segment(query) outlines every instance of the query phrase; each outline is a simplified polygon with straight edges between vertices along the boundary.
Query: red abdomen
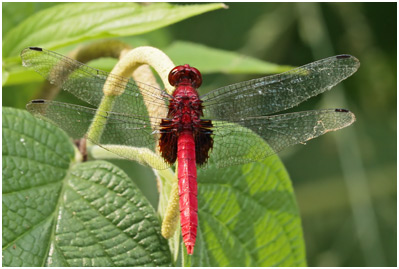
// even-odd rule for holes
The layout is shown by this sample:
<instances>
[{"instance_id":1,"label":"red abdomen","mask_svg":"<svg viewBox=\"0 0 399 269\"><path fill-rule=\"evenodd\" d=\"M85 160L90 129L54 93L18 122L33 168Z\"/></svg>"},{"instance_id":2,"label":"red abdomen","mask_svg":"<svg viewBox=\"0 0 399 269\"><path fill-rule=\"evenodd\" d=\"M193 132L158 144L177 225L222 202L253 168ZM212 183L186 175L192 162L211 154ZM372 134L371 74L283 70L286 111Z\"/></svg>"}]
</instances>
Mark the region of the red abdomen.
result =
<instances>
[{"instance_id":1,"label":"red abdomen","mask_svg":"<svg viewBox=\"0 0 399 269\"><path fill-rule=\"evenodd\" d=\"M198 70L187 65L175 67L170 73L169 80L172 85L177 87L169 104L169 111L166 119L162 119L160 131L161 135L159 143L161 155L168 163L173 164L177 158L178 163L177 170L179 183L180 209L180 216L183 240L185 244L188 254L192 255L196 239L198 222L197 209L197 171L196 164L205 164L209 156L209 152L213 145L212 132L212 124L210 120L203 120L199 118L203 116L202 107L202 102L199 98L196 88L201 84L201 76Z\"/></svg>"},{"instance_id":2,"label":"red abdomen","mask_svg":"<svg viewBox=\"0 0 399 269\"><path fill-rule=\"evenodd\" d=\"M198 208L197 201L197 184L196 157L194 137L192 132L187 131L183 131L180 135L178 139L177 153L178 165L179 194L180 198L180 219L181 223L183 240L187 249L187 253L191 255L195 244L198 222L197 212Z\"/></svg>"}]
</instances>

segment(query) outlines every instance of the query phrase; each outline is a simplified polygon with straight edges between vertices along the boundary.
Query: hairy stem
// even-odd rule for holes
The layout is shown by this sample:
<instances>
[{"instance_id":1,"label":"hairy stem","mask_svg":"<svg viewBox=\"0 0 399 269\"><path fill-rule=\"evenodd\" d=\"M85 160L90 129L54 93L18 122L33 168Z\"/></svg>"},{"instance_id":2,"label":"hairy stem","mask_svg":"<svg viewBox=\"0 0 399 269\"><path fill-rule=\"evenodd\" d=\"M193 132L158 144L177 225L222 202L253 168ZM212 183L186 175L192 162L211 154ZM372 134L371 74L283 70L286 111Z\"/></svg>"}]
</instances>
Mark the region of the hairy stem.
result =
<instances>
[{"instance_id":1,"label":"hairy stem","mask_svg":"<svg viewBox=\"0 0 399 269\"><path fill-rule=\"evenodd\" d=\"M169 72L174 66L173 62L168 57L165 53L155 48L146 46L136 48L129 51L121 51L121 57L119 61L115 66L108 77L103 89L104 95L99 107L88 132L88 137L93 141L100 141L101 135L106 123L105 113L108 111L112 111L113 104L116 97L122 95L129 80L128 78L133 74L134 79L141 82L141 78L145 78L146 84L154 84L155 87L159 88L154 77L148 73L152 71L148 67L145 69L141 69L140 72L135 72L140 66L149 65L155 69L161 78L168 92L172 93L173 89L168 83L167 78ZM151 105L144 96L144 101L146 104L149 114L156 109L159 111L159 108L156 108ZM122 81L121 82L120 77L127 78ZM167 112L165 111L165 116Z\"/></svg>"}]
</instances>

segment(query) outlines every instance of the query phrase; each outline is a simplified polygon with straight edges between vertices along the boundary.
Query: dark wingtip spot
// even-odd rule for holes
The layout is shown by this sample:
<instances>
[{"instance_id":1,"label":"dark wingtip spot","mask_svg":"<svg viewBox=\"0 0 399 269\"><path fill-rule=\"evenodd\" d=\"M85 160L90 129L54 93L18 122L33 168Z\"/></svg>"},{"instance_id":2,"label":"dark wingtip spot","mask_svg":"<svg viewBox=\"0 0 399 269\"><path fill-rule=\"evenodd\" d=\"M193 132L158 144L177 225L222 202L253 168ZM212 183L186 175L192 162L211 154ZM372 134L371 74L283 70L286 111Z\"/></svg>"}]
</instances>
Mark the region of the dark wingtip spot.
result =
<instances>
[{"instance_id":1,"label":"dark wingtip spot","mask_svg":"<svg viewBox=\"0 0 399 269\"><path fill-rule=\"evenodd\" d=\"M36 99L38 100L32 100L31 103L45 103L45 100L41 99Z\"/></svg>"},{"instance_id":2,"label":"dark wingtip spot","mask_svg":"<svg viewBox=\"0 0 399 269\"><path fill-rule=\"evenodd\" d=\"M335 112L349 112L349 110L345 109L335 109Z\"/></svg>"},{"instance_id":3,"label":"dark wingtip spot","mask_svg":"<svg viewBox=\"0 0 399 269\"><path fill-rule=\"evenodd\" d=\"M41 51L43 51L43 49L38 47L29 47L30 50Z\"/></svg>"},{"instance_id":4,"label":"dark wingtip spot","mask_svg":"<svg viewBox=\"0 0 399 269\"><path fill-rule=\"evenodd\" d=\"M339 55L335 57L338 59L344 59L352 57L350 56L352 55L343 54L345 55Z\"/></svg>"}]
</instances>

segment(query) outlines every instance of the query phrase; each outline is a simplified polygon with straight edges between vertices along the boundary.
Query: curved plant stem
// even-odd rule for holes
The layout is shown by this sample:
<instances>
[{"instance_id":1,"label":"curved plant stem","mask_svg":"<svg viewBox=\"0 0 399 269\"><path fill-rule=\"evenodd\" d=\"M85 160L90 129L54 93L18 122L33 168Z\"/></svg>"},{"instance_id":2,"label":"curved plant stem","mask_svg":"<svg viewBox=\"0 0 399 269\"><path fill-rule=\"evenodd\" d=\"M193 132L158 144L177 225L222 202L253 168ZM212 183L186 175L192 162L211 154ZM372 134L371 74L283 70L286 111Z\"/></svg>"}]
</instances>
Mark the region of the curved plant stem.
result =
<instances>
[{"instance_id":1,"label":"curved plant stem","mask_svg":"<svg viewBox=\"0 0 399 269\"><path fill-rule=\"evenodd\" d=\"M177 227L179 220L179 195L178 184L177 180L175 180L172 186L166 211L165 216L162 223L161 233L164 238L168 239L172 237Z\"/></svg>"},{"instance_id":2,"label":"curved plant stem","mask_svg":"<svg viewBox=\"0 0 399 269\"><path fill-rule=\"evenodd\" d=\"M148 76L148 73L143 69L138 72L133 73L140 66L148 64L154 68L161 78L165 86L168 92L172 92L173 88L168 84L167 80L168 72L174 67L173 63L166 54L155 48L146 46L144 47L139 47L126 52L122 50L120 61L115 66L108 77L103 88L104 95L99 107L87 134L88 138L93 141L99 141L106 122L105 113L112 110L115 97L122 95L125 90L121 88L121 84L125 87L129 80L128 79L132 74L137 81L141 81L141 76ZM150 114L155 109L150 106L145 97L144 101ZM146 84L155 83L155 78L151 81L146 80ZM125 77L126 79L121 82L120 77ZM112 75L117 75L117 78ZM115 84L115 79L118 80Z\"/></svg>"},{"instance_id":3,"label":"curved plant stem","mask_svg":"<svg viewBox=\"0 0 399 269\"><path fill-rule=\"evenodd\" d=\"M123 52L124 51L132 49L130 45L118 40L109 39L95 42L88 43L87 45L81 46L78 47L69 53L68 57L72 58L78 61L85 63L98 58L107 57L114 58L118 59Z\"/></svg>"},{"instance_id":4,"label":"curved plant stem","mask_svg":"<svg viewBox=\"0 0 399 269\"><path fill-rule=\"evenodd\" d=\"M107 121L107 111L112 111L112 109L114 102L116 96L104 96L97 110L96 114L93 119L93 121L88 131L87 136L91 141L98 144L100 141L101 136Z\"/></svg>"},{"instance_id":5,"label":"curved plant stem","mask_svg":"<svg viewBox=\"0 0 399 269\"><path fill-rule=\"evenodd\" d=\"M180 245L180 233L178 228L179 222L179 200L178 185L177 174L170 169L164 170L157 171L158 175L158 182L160 186L160 198L158 207L158 211L160 215L162 220L162 224L161 231L162 236L168 239L169 246L174 260L176 262L178 257Z\"/></svg>"}]
</instances>

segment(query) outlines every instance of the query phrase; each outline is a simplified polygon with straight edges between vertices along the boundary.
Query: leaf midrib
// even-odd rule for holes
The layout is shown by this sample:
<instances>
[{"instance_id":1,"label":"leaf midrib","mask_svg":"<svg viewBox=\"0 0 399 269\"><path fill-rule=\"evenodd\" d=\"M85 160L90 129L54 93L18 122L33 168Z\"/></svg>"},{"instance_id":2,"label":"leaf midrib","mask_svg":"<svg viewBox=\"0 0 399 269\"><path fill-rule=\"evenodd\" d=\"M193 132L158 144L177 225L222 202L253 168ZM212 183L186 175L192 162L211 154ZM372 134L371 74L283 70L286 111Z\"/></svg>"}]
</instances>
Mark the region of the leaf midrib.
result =
<instances>
[{"instance_id":1,"label":"leaf midrib","mask_svg":"<svg viewBox=\"0 0 399 269\"><path fill-rule=\"evenodd\" d=\"M69 177L71 168L74 164L75 163L71 161L69 167L66 172L65 177L61 180L62 184L60 194L57 200L57 203L53 212L51 215L54 215L54 219L55 218L59 211L61 204L63 204L63 196L65 191L65 187L68 176ZM43 261L40 267L44 267L48 259L50 252L51 242L54 242L54 246L57 246L55 238L55 232L57 225L56 221L57 222L58 218L52 221L54 222L52 224L50 238L49 238L47 247ZM65 261L65 258L63 254L63 252L61 252L64 259Z\"/></svg>"}]
</instances>

